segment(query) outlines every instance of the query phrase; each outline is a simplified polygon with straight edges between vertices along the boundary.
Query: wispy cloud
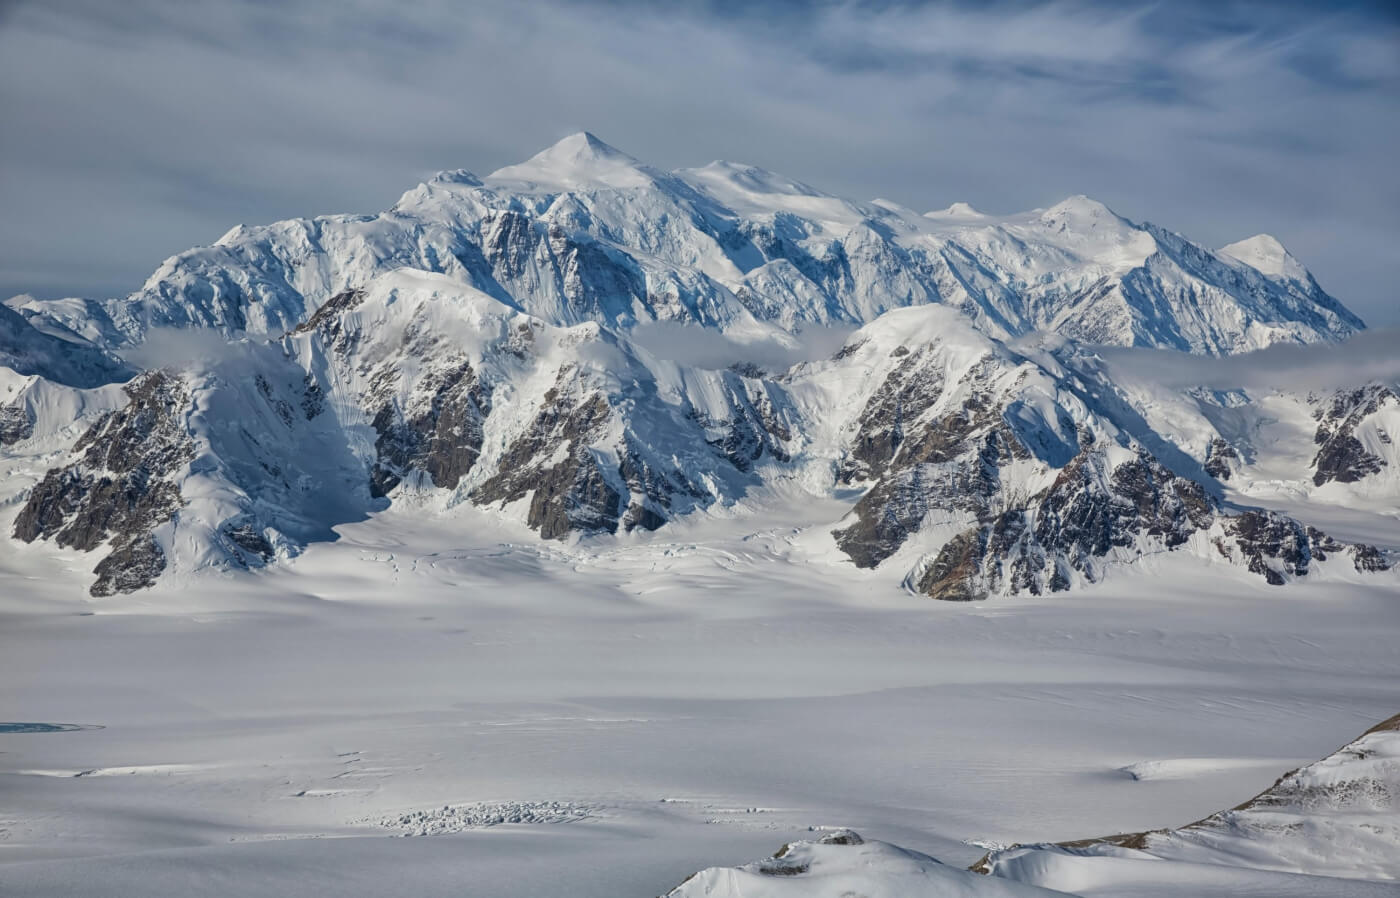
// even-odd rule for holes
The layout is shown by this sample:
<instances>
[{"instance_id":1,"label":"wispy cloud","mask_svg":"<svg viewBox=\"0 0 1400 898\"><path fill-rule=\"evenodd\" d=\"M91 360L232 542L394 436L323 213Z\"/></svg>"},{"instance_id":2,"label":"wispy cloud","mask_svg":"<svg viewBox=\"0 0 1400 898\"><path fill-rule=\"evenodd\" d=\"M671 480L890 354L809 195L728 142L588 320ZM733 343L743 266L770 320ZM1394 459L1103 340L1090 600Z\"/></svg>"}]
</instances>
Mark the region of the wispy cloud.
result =
<instances>
[{"instance_id":1,"label":"wispy cloud","mask_svg":"<svg viewBox=\"0 0 1400 898\"><path fill-rule=\"evenodd\" d=\"M853 326L808 326L793 334L775 332L767 336L745 340L719 333L713 329L674 322L647 322L634 328L630 336L635 343L657 358L689 366L717 369L748 364L770 372L780 372L800 363L828 357L840 349L855 330Z\"/></svg>"},{"instance_id":2,"label":"wispy cloud","mask_svg":"<svg viewBox=\"0 0 1400 898\"><path fill-rule=\"evenodd\" d=\"M1400 237L1400 188L1390 158L1400 139L1400 26L1384 6L1241 3L796 3L482 2L331 0L265 2L56 0L9 5L0 20L0 205L0 292L118 292L134 288L165 254L215 238L232 224L335 211L373 211L434 170L465 166L482 172L521 159L570 131L586 127L641 158L667 168L729 158L774 168L834 192L934 209L960 199L998 212L1046 204L1073 193L1090 193L1133 218L1147 218L1216 245L1261 231L1274 232L1315 270L1322 283L1371 320L1395 321L1396 240Z\"/></svg>"},{"instance_id":3,"label":"wispy cloud","mask_svg":"<svg viewBox=\"0 0 1400 898\"><path fill-rule=\"evenodd\" d=\"M1352 388L1374 381L1400 385L1400 329L1388 328L1362 332L1339 344L1299 345L1278 345L1257 351L1233 356L1205 358L1172 351L1136 348L1100 348L1100 352L1117 379L1152 382L1178 389L1200 387L1212 390L1272 390L1321 391Z\"/></svg>"}]
</instances>

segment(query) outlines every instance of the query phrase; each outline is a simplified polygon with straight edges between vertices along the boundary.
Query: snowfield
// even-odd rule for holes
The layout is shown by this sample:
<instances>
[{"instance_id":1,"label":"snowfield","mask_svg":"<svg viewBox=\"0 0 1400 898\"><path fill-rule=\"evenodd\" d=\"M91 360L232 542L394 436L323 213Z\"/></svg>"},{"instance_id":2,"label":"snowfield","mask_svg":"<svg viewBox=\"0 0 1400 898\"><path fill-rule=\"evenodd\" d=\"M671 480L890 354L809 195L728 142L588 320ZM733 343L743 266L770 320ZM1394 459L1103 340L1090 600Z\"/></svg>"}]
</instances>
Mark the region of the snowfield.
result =
<instances>
[{"instance_id":1,"label":"snowfield","mask_svg":"<svg viewBox=\"0 0 1400 898\"><path fill-rule=\"evenodd\" d=\"M951 876L984 853L975 843L1029 844L1175 826L1251 798L1288 769L1324 756L1400 704L1400 600L1386 585L1301 584L1281 592L1252 577L1174 558L1149 573L1046 599L1002 599L969 605L931 602L837 562L795 521L715 519L693 523L660 540L596 551L513 536L483 512L463 511L476 524L444 532L429 515L390 510L276 568L166 582L147 592L103 601L85 597L83 565L64 566L65 552L7 544L0 559L4 651L0 656L0 703L11 720L98 725L101 729L0 734L0 776L6 799L0 831L0 882L7 893L31 895L189 894L660 895L699 869L747 862L822 827L851 826L865 838L940 859ZM1297 886L1285 874L1191 861L1199 876L1140 894L1394 894L1335 870ZM1152 882L1136 865L1118 878L1032 880L1074 894L1120 894L1113 882Z\"/></svg>"}]
</instances>

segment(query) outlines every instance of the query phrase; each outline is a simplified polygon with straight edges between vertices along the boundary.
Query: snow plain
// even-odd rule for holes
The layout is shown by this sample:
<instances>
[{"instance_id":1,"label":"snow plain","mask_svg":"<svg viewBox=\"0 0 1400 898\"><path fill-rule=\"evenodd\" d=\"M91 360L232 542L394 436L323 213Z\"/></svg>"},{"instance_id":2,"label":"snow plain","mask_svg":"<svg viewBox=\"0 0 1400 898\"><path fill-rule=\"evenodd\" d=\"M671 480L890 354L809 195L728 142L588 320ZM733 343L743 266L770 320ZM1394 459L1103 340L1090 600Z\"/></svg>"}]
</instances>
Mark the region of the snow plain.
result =
<instances>
[{"instance_id":1,"label":"snow plain","mask_svg":"<svg viewBox=\"0 0 1400 898\"><path fill-rule=\"evenodd\" d=\"M1185 556L1167 557L1072 595L942 604L905 594L894 572L882 579L835 562L825 530L750 509L673 524L644 538L549 546L473 508L394 507L265 572L173 578L148 592L99 601L86 597L89 559L41 544L0 543L0 699L5 721L83 724L90 729L0 735L0 892L7 895L661 895L701 868L747 863L821 827L845 826L962 868L991 845L1071 839L1185 824L1256 794L1287 769L1317 759L1400 708L1400 598L1388 578L1361 585L1298 582L1285 591ZM1268 894L1283 874L1214 869L1210 876L1142 894ZM1382 894L1394 886L1308 876L1306 895ZM835 499L807 520L839 518Z\"/></svg>"}]
</instances>

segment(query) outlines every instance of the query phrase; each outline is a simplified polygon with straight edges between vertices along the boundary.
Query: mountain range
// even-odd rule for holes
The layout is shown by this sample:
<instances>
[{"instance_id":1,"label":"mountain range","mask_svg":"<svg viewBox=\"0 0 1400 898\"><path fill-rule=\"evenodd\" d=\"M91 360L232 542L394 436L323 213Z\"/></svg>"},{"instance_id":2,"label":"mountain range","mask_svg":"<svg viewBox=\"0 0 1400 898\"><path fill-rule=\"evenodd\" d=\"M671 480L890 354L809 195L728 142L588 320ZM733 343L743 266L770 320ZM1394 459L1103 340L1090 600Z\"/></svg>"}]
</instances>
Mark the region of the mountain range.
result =
<instances>
[{"instance_id":1,"label":"mountain range","mask_svg":"<svg viewBox=\"0 0 1400 898\"><path fill-rule=\"evenodd\" d=\"M487 177L451 170L417 186L380 215L336 215L244 227L166 260L136 293L106 300L13 298L0 307L0 448L9 538L93 554L95 596L132 592L171 576L268 566L396 503L415 503L450 529L464 504L584 551L601 541L639 539L680 519L844 500L847 514L807 523L833 557L885 574L930 597L957 600L1070 590L1161 557L1187 557L1281 585L1298 579L1390 576L1395 547L1353 542L1318 525L1343 508L1392 514L1400 493L1400 386L1378 380L1316 390L1162 386L1133 376L1105 347L1205 358L1348 340L1365 329L1277 240L1264 234L1213 250L1153 224L1132 222L1083 195L1022 214L990 216L961 203L924 215L887 201L849 202L770 171L724 162L664 173L583 132Z\"/></svg>"}]
</instances>

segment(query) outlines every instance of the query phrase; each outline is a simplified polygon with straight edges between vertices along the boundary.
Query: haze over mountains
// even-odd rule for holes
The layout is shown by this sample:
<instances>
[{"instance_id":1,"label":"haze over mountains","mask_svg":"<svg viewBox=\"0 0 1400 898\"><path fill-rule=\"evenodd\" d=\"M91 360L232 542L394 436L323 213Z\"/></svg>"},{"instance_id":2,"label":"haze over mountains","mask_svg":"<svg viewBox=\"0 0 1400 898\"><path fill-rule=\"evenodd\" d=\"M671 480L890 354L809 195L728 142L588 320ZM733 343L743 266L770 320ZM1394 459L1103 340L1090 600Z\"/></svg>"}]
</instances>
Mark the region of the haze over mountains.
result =
<instances>
[{"instance_id":1,"label":"haze over mountains","mask_svg":"<svg viewBox=\"0 0 1400 898\"><path fill-rule=\"evenodd\" d=\"M1163 557L1192 559L1282 585L1299 578L1388 578L1393 547L1348 539L1345 513L1394 516L1400 402L1389 380L1318 391L1156 385L1119 376L1097 347L1157 348L1219 358L1277 346L1341 342L1365 327L1274 239L1262 234L1214 251L1081 196L1014 216L990 217L962 204L924 215L885 200L852 203L771 172L725 162L667 173L653 169L585 132L485 177L452 170L410 190L388 211L235 227L216 243L169 258L135 294L110 300L11 298L0 313L0 356L7 388L0 429L16 507L12 538L92 552L97 596L143 589L164 577L275 564L396 503L414 504L452 528L455 507L469 503L549 540L624 542L693 515L730 515L836 497L850 504L845 516L805 523L825 551L938 599L1057 593ZM708 362L674 350L688 342L722 348Z\"/></svg>"}]
</instances>

